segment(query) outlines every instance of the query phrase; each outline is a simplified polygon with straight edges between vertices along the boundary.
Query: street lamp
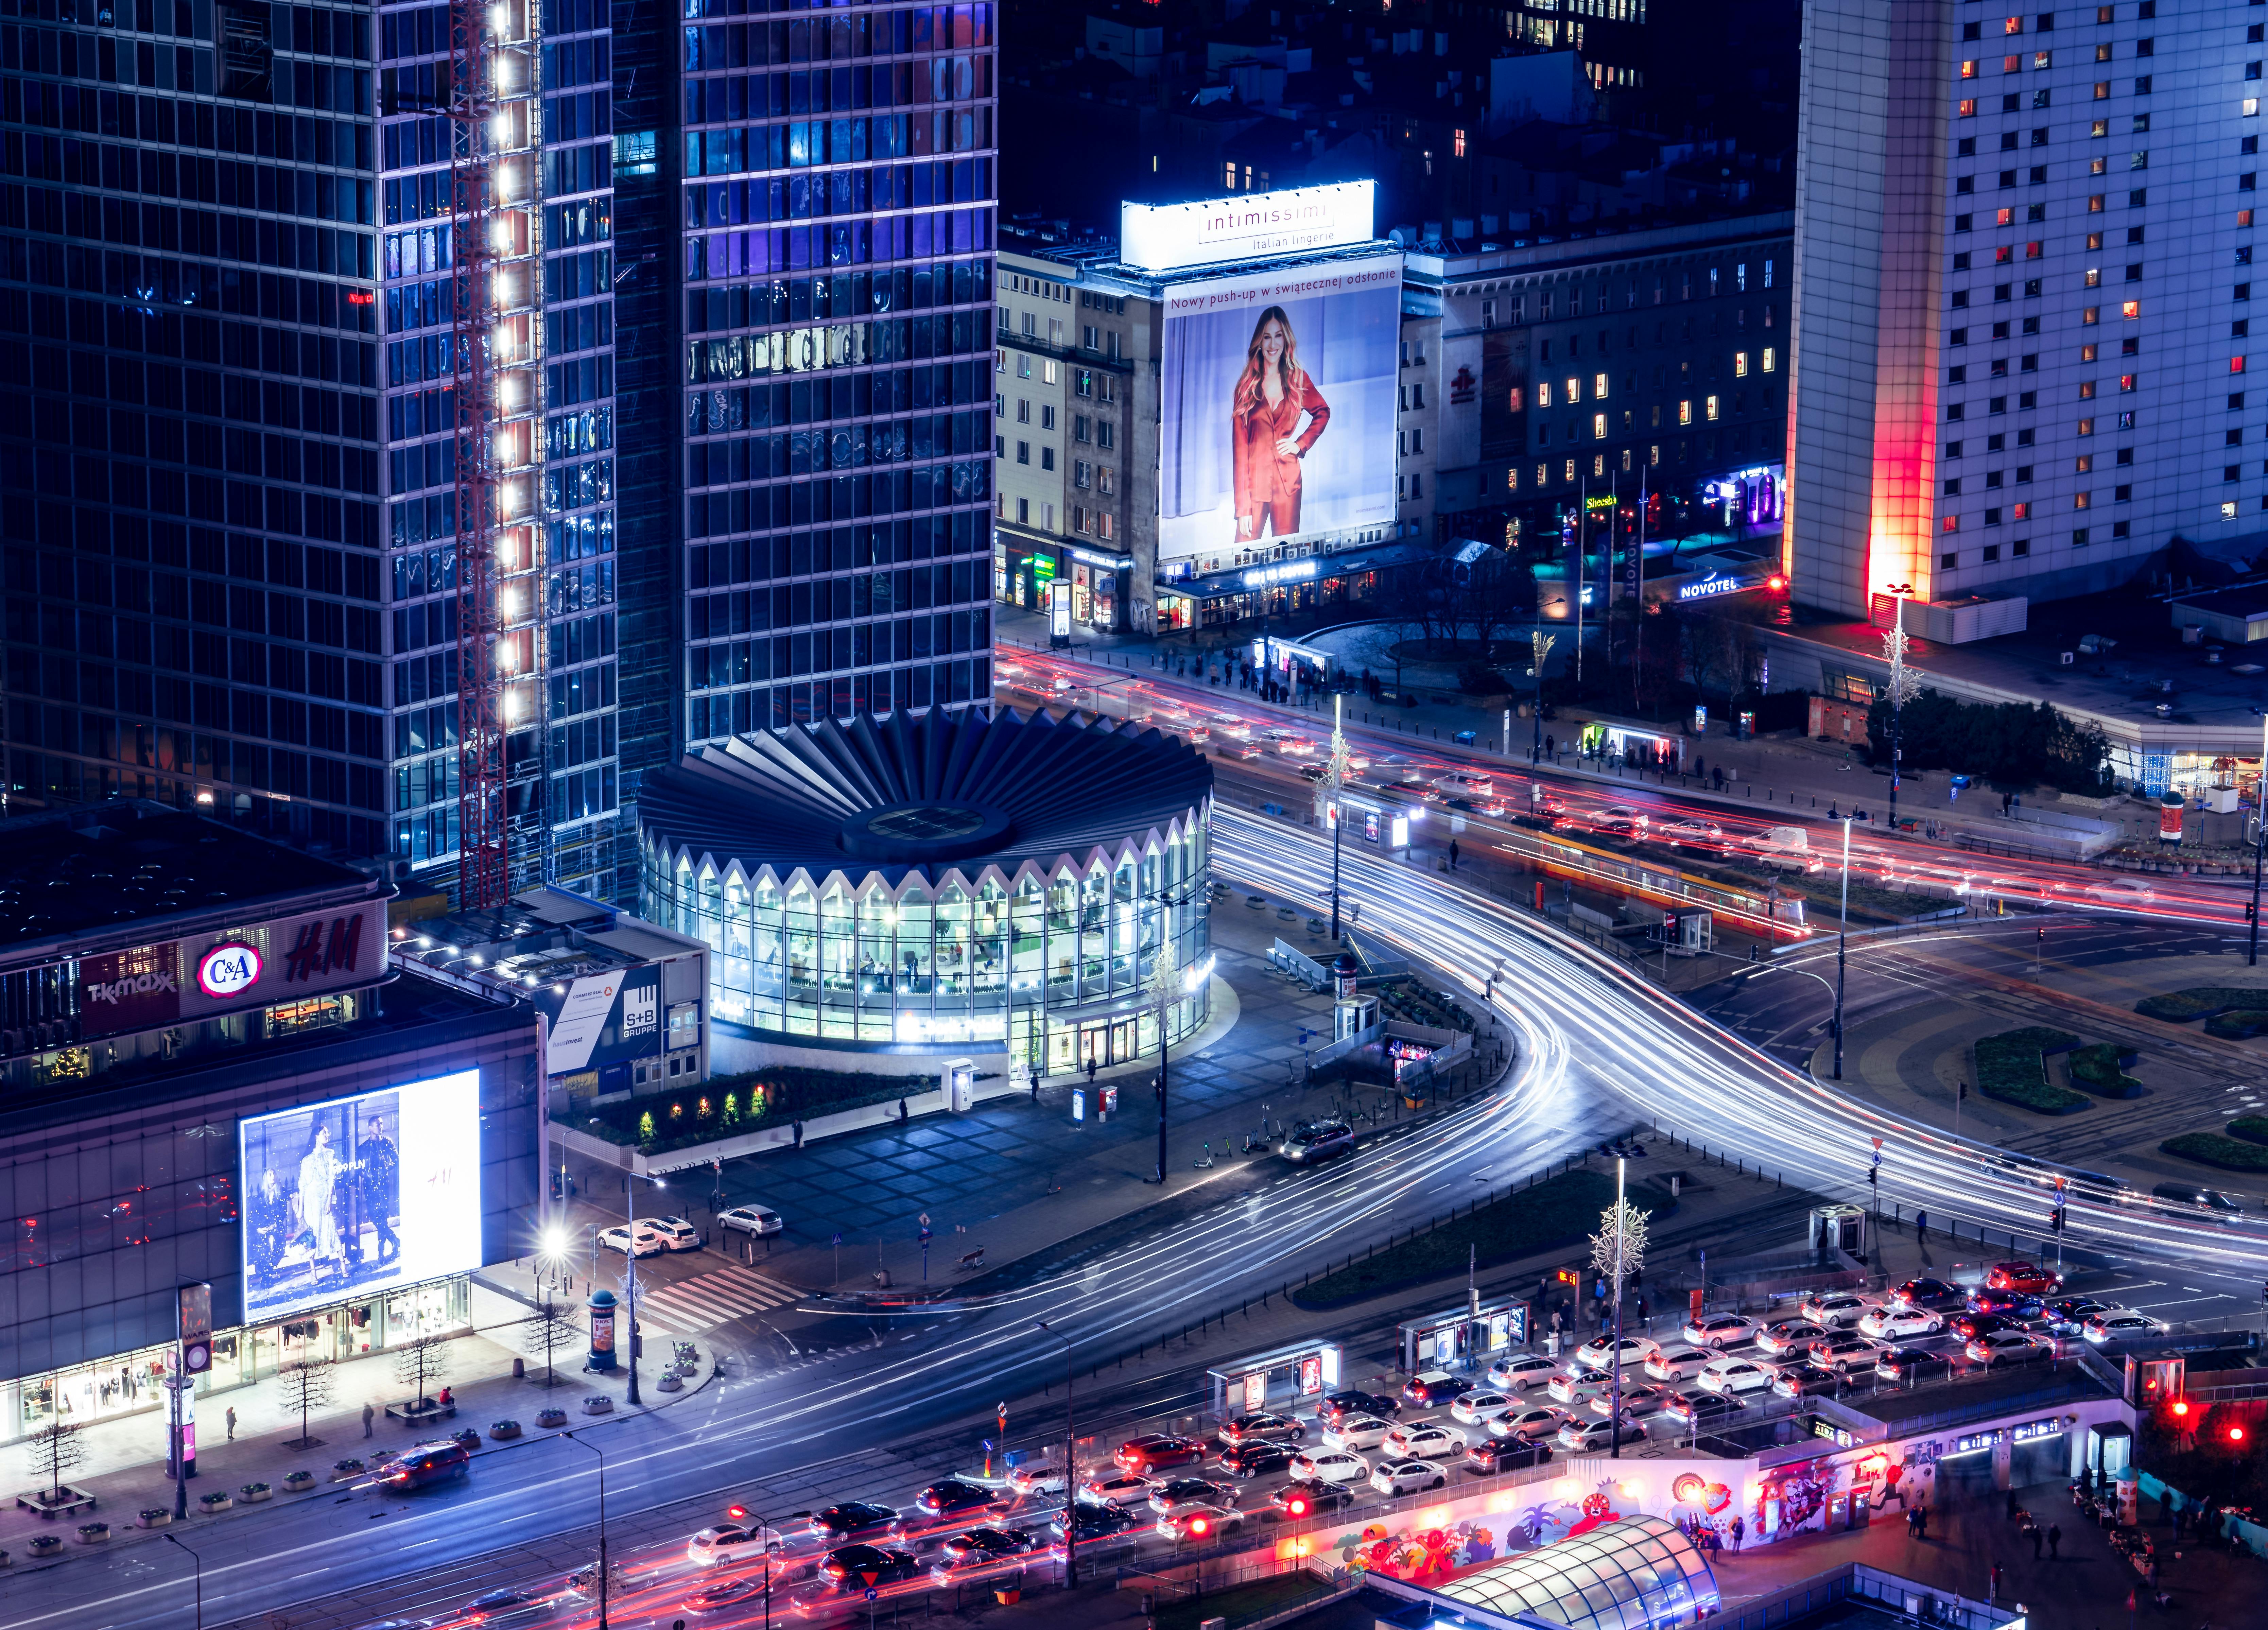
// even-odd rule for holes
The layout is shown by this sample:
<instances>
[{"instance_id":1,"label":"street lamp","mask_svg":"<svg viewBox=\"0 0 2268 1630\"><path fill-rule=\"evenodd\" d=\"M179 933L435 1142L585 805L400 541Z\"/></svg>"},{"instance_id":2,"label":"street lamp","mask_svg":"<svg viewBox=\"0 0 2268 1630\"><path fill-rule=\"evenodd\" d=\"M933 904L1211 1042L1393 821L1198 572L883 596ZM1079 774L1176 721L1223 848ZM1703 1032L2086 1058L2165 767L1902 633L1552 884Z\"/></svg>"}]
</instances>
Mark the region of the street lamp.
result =
<instances>
[{"instance_id":1,"label":"street lamp","mask_svg":"<svg viewBox=\"0 0 2268 1630\"><path fill-rule=\"evenodd\" d=\"M1076 1434L1072 1397L1073 1361L1072 1346L1068 1338L1044 1321L1035 1321L1035 1330L1064 1345L1066 1366L1066 1435L1064 1466L1065 1553L1065 1589L1075 1588L1077 1583L1076 1565L1076 1522L1078 1508L1076 1497Z\"/></svg>"},{"instance_id":2,"label":"street lamp","mask_svg":"<svg viewBox=\"0 0 2268 1630\"><path fill-rule=\"evenodd\" d=\"M1157 1002L1160 1053L1156 1094L1158 1115L1156 1183L1163 1189L1167 1169L1169 1036L1173 1007L1183 997L1202 988L1212 972L1214 963L1211 956L1184 970L1179 965L1177 943L1168 918L1162 920L1147 993ZM1155 904L1176 911L1197 896L1202 885L1194 884L1176 896L1152 896Z\"/></svg>"},{"instance_id":3,"label":"street lamp","mask_svg":"<svg viewBox=\"0 0 2268 1630\"><path fill-rule=\"evenodd\" d=\"M160 1537L173 1544L191 1556L195 1571L195 1630L202 1630L202 1559L195 1551L168 1531L161 1533Z\"/></svg>"},{"instance_id":4,"label":"street lamp","mask_svg":"<svg viewBox=\"0 0 2268 1630\"><path fill-rule=\"evenodd\" d=\"M772 1547L768 1539L778 1530L770 1521L760 1514L752 1513L743 1507L736 1505L728 1508L728 1515L743 1523L752 1520L766 1540L763 1550L765 1573L763 1582L764 1630L770 1630L772 1580L777 1570L772 1559ZM807 1509L789 1514L794 1518L807 1518L812 1515Z\"/></svg>"},{"instance_id":5,"label":"street lamp","mask_svg":"<svg viewBox=\"0 0 2268 1630\"><path fill-rule=\"evenodd\" d=\"M1536 683L1536 694L1534 712L1534 737L1531 754L1531 763L1539 763L1543 755L1543 738L1542 718L1543 708L1543 697L1545 666L1549 653L1556 642L1556 638L1537 629L1530 631L1533 658L1533 672Z\"/></svg>"},{"instance_id":6,"label":"street lamp","mask_svg":"<svg viewBox=\"0 0 2268 1630\"><path fill-rule=\"evenodd\" d=\"M1838 1081L1842 1080L1844 1054L1844 1005L1847 944L1847 918L1850 845L1852 817L1845 815L1843 822L1841 898L1841 915L1838 927L1837 970L1835 990L1833 1079Z\"/></svg>"},{"instance_id":7,"label":"street lamp","mask_svg":"<svg viewBox=\"0 0 2268 1630\"><path fill-rule=\"evenodd\" d=\"M625 1308L628 1332L628 1375L627 1402L635 1407L641 1405L637 1362L640 1347L637 1317L636 1250L636 1223L634 1216L634 1184L639 1174L627 1169L622 1172L625 1203ZM666 1189L666 1181L659 1176L645 1178L658 1189Z\"/></svg>"},{"instance_id":8,"label":"street lamp","mask_svg":"<svg viewBox=\"0 0 2268 1630\"><path fill-rule=\"evenodd\" d=\"M608 1606L611 1584L606 1521L605 1457L599 1446L579 1437L573 1432L564 1432L559 1435L563 1439L591 1449L599 1458L599 1548L597 1585L599 1609L596 1630L608 1630ZM769 1587L767 1592L767 1608L769 1604Z\"/></svg>"},{"instance_id":9,"label":"street lamp","mask_svg":"<svg viewBox=\"0 0 2268 1630\"><path fill-rule=\"evenodd\" d=\"M1904 660L1908 639L1903 625L1903 599L1913 593L1911 584L1900 582L1885 586L1894 600L1892 624L1883 638L1891 664L1890 698L1892 705L1891 724L1891 746L1892 762L1889 800L1889 830L1894 835L1896 830L1896 809L1902 765L1900 717L1906 685Z\"/></svg>"},{"instance_id":10,"label":"street lamp","mask_svg":"<svg viewBox=\"0 0 2268 1630\"><path fill-rule=\"evenodd\" d=\"M1330 938L1335 944L1340 938L1340 871L1342 833L1344 819L1342 792L1351 764L1351 749L1344 735L1344 693L1334 696L1334 729L1323 782L1326 812L1332 831L1332 869Z\"/></svg>"}]
</instances>

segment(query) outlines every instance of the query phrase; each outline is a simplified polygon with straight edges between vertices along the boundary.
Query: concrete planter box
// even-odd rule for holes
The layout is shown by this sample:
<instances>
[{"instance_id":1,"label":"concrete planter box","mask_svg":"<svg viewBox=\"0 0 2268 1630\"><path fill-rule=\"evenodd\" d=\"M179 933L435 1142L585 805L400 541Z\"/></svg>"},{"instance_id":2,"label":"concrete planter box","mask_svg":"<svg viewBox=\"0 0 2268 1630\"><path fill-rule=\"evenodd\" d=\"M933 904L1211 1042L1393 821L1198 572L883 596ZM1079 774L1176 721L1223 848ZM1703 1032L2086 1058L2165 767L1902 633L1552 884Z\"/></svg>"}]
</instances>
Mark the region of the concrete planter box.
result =
<instances>
[{"instance_id":1,"label":"concrete planter box","mask_svg":"<svg viewBox=\"0 0 2268 1630\"><path fill-rule=\"evenodd\" d=\"M332 1481L336 1482L351 1480L363 1475L366 1468L364 1462L360 1459L350 1458L335 1462L332 1469Z\"/></svg>"},{"instance_id":2,"label":"concrete planter box","mask_svg":"<svg viewBox=\"0 0 2268 1630\"><path fill-rule=\"evenodd\" d=\"M514 1420L506 1420L493 1422L487 1434L491 1440L499 1442L514 1440L522 1436L522 1428L519 1423Z\"/></svg>"},{"instance_id":3,"label":"concrete planter box","mask_svg":"<svg viewBox=\"0 0 2268 1630\"><path fill-rule=\"evenodd\" d=\"M554 1428L563 1427L568 1421L567 1411L557 1408L547 1408L539 1412L537 1420L539 1427Z\"/></svg>"},{"instance_id":4,"label":"concrete planter box","mask_svg":"<svg viewBox=\"0 0 2268 1630\"><path fill-rule=\"evenodd\" d=\"M615 1405L613 1398L607 1395L592 1395L585 1398L581 1406L583 1414L594 1416L614 1412Z\"/></svg>"},{"instance_id":5,"label":"concrete planter box","mask_svg":"<svg viewBox=\"0 0 2268 1630\"><path fill-rule=\"evenodd\" d=\"M296 1471L284 1477L282 1486L285 1493L306 1492L316 1486L316 1479L313 1473L305 1471Z\"/></svg>"},{"instance_id":6,"label":"concrete planter box","mask_svg":"<svg viewBox=\"0 0 2268 1630\"><path fill-rule=\"evenodd\" d=\"M246 1504L258 1503L270 1500L273 1494L272 1486L265 1483L254 1483L242 1486L239 1491L237 1498Z\"/></svg>"},{"instance_id":7,"label":"concrete planter box","mask_svg":"<svg viewBox=\"0 0 2268 1630\"><path fill-rule=\"evenodd\" d=\"M110 1525L107 1523L98 1521L79 1525L77 1531L78 1542L83 1545L99 1545L107 1543L110 1538Z\"/></svg>"},{"instance_id":8,"label":"concrete planter box","mask_svg":"<svg viewBox=\"0 0 2268 1630\"><path fill-rule=\"evenodd\" d=\"M54 1555L61 1551L63 1542L60 1536L50 1534L40 1534L33 1537L28 1543L28 1547L33 1557L47 1557Z\"/></svg>"},{"instance_id":9,"label":"concrete planter box","mask_svg":"<svg viewBox=\"0 0 2268 1630\"><path fill-rule=\"evenodd\" d=\"M681 1376L673 1369L663 1374L657 1383L658 1390L666 1392L675 1392L682 1390L683 1382Z\"/></svg>"},{"instance_id":10,"label":"concrete planter box","mask_svg":"<svg viewBox=\"0 0 2268 1630\"><path fill-rule=\"evenodd\" d=\"M137 1514L137 1525L145 1529L156 1529L169 1525L173 1519L170 1509L159 1508L144 1509Z\"/></svg>"},{"instance_id":11,"label":"concrete planter box","mask_svg":"<svg viewBox=\"0 0 2268 1630\"><path fill-rule=\"evenodd\" d=\"M201 1496L197 1503L200 1509L208 1514L215 1514L232 1508L234 1502L231 1495L225 1493L215 1493Z\"/></svg>"}]
</instances>

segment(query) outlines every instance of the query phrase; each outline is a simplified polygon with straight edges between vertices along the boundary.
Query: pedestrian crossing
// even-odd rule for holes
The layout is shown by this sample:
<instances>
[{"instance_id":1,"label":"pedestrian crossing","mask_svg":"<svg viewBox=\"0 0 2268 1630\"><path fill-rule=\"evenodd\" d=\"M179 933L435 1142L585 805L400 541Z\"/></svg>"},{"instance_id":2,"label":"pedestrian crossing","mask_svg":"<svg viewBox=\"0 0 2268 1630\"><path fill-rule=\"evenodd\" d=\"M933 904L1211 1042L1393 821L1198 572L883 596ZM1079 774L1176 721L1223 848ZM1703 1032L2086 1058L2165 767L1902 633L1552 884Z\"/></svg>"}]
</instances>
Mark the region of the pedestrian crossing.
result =
<instances>
[{"instance_id":1,"label":"pedestrian crossing","mask_svg":"<svg viewBox=\"0 0 2268 1630\"><path fill-rule=\"evenodd\" d=\"M801 1291L747 1267L737 1265L720 1268L680 1281L638 1290L637 1315L640 1324L664 1333L692 1334L742 1317L789 1306L801 1299Z\"/></svg>"}]
</instances>

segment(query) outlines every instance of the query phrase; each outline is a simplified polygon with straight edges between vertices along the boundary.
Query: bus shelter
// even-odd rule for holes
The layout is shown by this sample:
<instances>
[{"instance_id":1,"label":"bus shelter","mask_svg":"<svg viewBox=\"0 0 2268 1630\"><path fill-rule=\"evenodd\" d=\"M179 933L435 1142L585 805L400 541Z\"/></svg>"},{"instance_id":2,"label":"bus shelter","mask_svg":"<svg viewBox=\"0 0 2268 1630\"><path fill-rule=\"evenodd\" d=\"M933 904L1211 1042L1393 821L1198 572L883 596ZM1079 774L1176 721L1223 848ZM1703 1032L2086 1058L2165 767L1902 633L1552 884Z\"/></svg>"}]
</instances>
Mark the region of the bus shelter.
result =
<instances>
[{"instance_id":1,"label":"bus shelter","mask_svg":"<svg viewBox=\"0 0 2268 1630\"><path fill-rule=\"evenodd\" d=\"M1454 1308L1401 1323L1398 1328L1401 1369L1410 1374L1427 1368L1484 1363L1497 1354L1528 1344L1531 1327L1531 1304L1524 1299L1509 1298L1461 1304Z\"/></svg>"},{"instance_id":2,"label":"bus shelter","mask_svg":"<svg viewBox=\"0 0 2268 1630\"><path fill-rule=\"evenodd\" d=\"M1344 1349L1337 1342L1311 1341L1228 1361L1208 1371L1211 1396L1211 1412L1215 1419L1224 1420L1243 1414L1269 1411L1288 1413L1301 1402L1315 1399L1341 1386Z\"/></svg>"}]
</instances>

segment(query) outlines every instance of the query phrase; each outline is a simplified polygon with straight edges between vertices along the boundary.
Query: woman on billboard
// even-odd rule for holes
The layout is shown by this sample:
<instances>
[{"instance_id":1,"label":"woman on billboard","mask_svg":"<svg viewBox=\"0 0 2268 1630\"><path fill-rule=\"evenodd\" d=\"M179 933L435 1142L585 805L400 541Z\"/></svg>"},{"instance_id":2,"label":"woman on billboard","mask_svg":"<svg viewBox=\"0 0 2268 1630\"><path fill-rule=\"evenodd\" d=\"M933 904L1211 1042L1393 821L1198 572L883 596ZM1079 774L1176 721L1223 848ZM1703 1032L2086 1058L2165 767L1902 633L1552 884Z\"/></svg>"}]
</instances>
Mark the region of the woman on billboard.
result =
<instances>
[{"instance_id":1,"label":"woman on billboard","mask_svg":"<svg viewBox=\"0 0 2268 1630\"><path fill-rule=\"evenodd\" d=\"M1248 361L1238 380L1232 403L1233 483L1238 542L1246 543L1265 536L1289 537L1299 533L1303 459L1323 432L1330 416L1329 407L1297 358L1296 340L1285 309L1272 305L1263 310L1249 343Z\"/></svg>"}]
</instances>

